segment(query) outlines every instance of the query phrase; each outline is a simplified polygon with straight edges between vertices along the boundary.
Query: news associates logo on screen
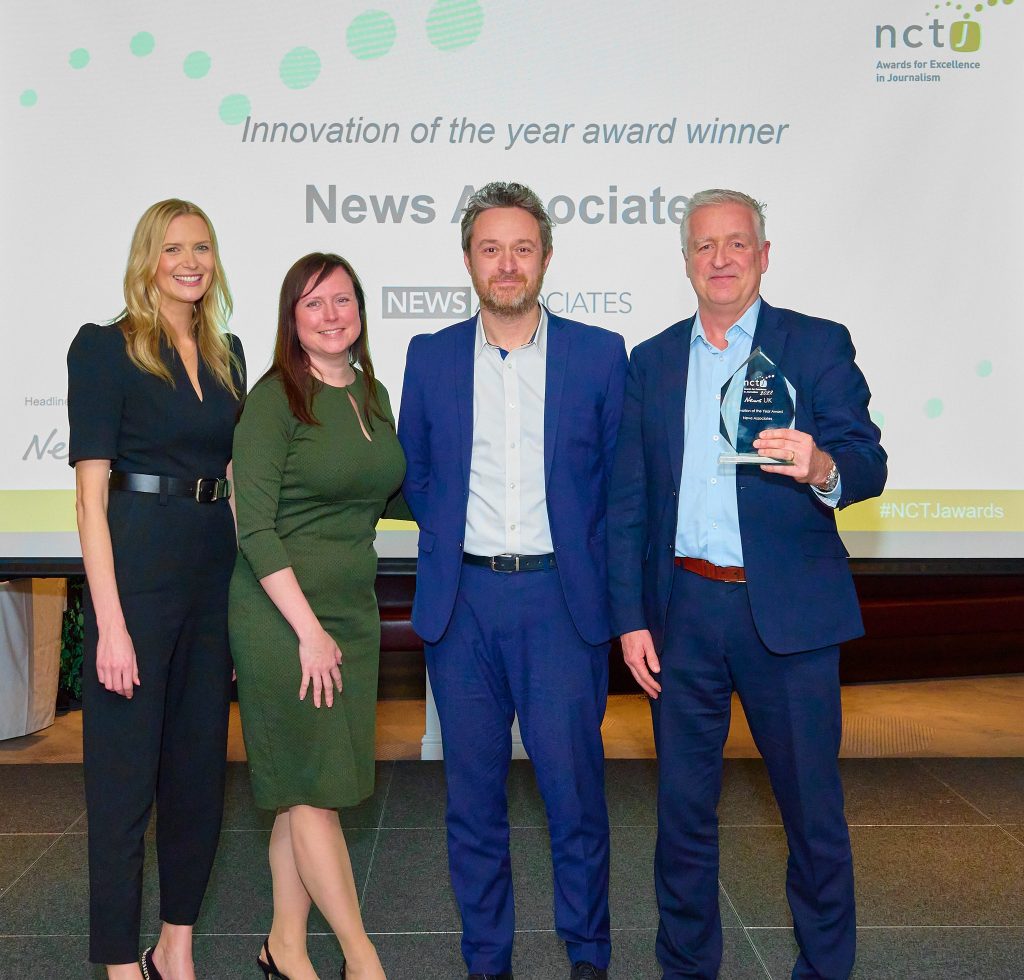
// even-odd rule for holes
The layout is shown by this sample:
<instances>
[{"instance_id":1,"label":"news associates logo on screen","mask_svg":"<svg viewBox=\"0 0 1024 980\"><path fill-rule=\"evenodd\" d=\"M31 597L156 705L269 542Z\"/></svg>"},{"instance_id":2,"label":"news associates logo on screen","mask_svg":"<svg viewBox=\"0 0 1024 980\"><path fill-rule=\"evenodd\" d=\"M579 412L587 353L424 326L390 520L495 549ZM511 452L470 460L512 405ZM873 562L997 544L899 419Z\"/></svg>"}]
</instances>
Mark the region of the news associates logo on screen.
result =
<instances>
[{"instance_id":1,"label":"news associates logo on screen","mask_svg":"<svg viewBox=\"0 0 1024 980\"><path fill-rule=\"evenodd\" d=\"M476 306L469 286L383 286L381 297L381 319L424 319L453 321L469 318ZM619 290L585 290L570 289L549 291L541 296L541 300L553 314L567 316L592 315L605 316L631 313L632 309L632 292Z\"/></svg>"},{"instance_id":2,"label":"news associates logo on screen","mask_svg":"<svg viewBox=\"0 0 1024 980\"><path fill-rule=\"evenodd\" d=\"M874 48L877 54L875 80L879 83L938 83L955 73L974 72L984 68L979 53L982 49L984 30L994 29L999 21L987 22L983 31L982 18L990 18L996 10L1012 6L1015 0L980 0L964 3L943 0L933 5L920 21L909 22L875 23L874 28ZM973 55L977 57L965 59L954 55ZM887 52L893 53L897 57L885 58ZM953 21L943 20L955 16Z\"/></svg>"},{"instance_id":3,"label":"news associates logo on screen","mask_svg":"<svg viewBox=\"0 0 1024 980\"><path fill-rule=\"evenodd\" d=\"M469 286L383 286L381 301L381 314L383 319L443 319L454 320L467 318L472 310L472 292Z\"/></svg>"}]
</instances>

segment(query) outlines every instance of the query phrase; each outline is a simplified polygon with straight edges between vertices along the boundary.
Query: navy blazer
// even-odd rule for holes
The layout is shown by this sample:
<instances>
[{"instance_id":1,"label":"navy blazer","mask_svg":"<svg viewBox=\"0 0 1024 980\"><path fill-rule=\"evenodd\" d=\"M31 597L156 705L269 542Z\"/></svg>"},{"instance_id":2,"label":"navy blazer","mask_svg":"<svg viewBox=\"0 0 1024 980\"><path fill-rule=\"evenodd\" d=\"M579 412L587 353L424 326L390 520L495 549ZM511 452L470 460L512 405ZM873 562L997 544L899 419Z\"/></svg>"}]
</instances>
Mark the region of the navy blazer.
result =
<instances>
[{"instance_id":1,"label":"navy blazer","mask_svg":"<svg viewBox=\"0 0 1024 980\"><path fill-rule=\"evenodd\" d=\"M606 500L621 412L627 362L623 338L613 332L561 318L548 312L544 422L544 457L547 512L561 585L576 629L586 643L605 643L611 635L607 601ZM419 526L418 571L412 621L415 631L428 642L437 642L445 632L453 610L461 573L472 448L475 317L434 333L413 337L408 350L398 430L408 462L403 493Z\"/></svg>"},{"instance_id":2,"label":"navy blazer","mask_svg":"<svg viewBox=\"0 0 1024 980\"><path fill-rule=\"evenodd\" d=\"M644 628L651 630L657 650L661 649L671 587L683 456L685 396L693 316L637 346L632 353L609 503L610 585L613 629L618 634ZM775 653L787 654L836 644L863 634L863 625L844 546L837 532L834 511L818 499L810 487L783 475L765 473L755 466L737 467L738 515L749 599L756 628L764 644ZM879 431L868 416L869 388L855 361L855 351L847 329L840 324L773 307L762 301L751 347L761 348L796 388L796 428L811 435L818 446L831 454L841 474L841 507L880 494L888 471Z\"/></svg>"}]
</instances>

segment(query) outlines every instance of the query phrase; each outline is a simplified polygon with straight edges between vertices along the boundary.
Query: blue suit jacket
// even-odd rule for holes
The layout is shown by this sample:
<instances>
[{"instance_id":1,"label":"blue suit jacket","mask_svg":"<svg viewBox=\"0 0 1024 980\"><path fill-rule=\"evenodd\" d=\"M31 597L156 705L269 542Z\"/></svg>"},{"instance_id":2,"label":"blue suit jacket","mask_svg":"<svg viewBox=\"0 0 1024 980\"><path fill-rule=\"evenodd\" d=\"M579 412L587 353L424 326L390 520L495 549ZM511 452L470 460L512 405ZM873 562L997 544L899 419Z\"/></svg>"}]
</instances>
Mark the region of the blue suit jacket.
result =
<instances>
[{"instance_id":1,"label":"blue suit jacket","mask_svg":"<svg viewBox=\"0 0 1024 980\"><path fill-rule=\"evenodd\" d=\"M583 640L594 645L607 641L611 633L607 604L606 499L621 411L627 362L622 336L548 314L544 423L544 455L547 510L560 580L573 621ZM417 633L430 643L441 639L451 617L461 574L472 448L474 355L476 317L431 334L414 337L408 349L398 433L408 461L403 493L420 528L417 583L412 622Z\"/></svg>"},{"instance_id":2,"label":"blue suit jacket","mask_svg":"<svg viewBox=\"0 0 1024 980\"><path fill-rule=\"evenodd\" d=\"M693 316L676 324L633 349L609 502L610 589L614 632L619 633L649 628L660 651L672 579L684 437L684 408ZM764 644L774 652L786 654L833 645L863 634L863 625L844 546L838 534L833 510L819 501L809 486L747 466L738 468L737 487L739 525L753 620ZM839 324L772 307L762 301L751 349L760 346L796 388L796 428L807 433L834 458L842 477L841 507L880 494L887 476L886 456L868 412L869 388L854 360L855 352L847 329Z\"/></svg>"}]
</instances>

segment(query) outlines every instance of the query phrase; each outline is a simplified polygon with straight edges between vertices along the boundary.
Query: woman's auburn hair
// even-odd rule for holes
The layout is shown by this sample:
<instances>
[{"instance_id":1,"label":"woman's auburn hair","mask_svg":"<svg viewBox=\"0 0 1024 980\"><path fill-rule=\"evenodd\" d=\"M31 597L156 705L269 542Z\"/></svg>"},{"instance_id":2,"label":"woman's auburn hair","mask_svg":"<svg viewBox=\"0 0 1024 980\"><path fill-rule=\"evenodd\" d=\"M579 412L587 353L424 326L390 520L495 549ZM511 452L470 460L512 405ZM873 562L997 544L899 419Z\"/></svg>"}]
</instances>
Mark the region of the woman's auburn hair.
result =
<instances>
[{"instance_id":1,"label":"woman's auburn hair","mask_svg":"<svg viewBox=\"0 0 1024 980\"><path fill-rule=\"evenodd\" d=\"M241 376L240 366L228 340L227 325L233 306L212 223L202 209L190 202L179 199L169 199L152 204L141 217L133 234L124 280L125 308L113 321L123 333L129 358L140 369L165 380L173 386L174 380L163 355L163 343L171 341L169 329L160 312L161 294L156 283L156 273L169 225L177 216L195 215L203 220L207 227L214 260L212 282L200 301L194 305L192 327L201 359L220 384L237 399L241 397L236 378Z\"/></svg>"},{"instance_id":2,"label":"woman's auburn hair","mask_svg":"<svg viewBox=\"0 0 1024 980\"><path fill-rule=\"evenodd\" d=\"M273 361L264 378L278 377L288 400L290 411L298 421L311 425L320 425L313 410L313 402L324 383L312 373L309 356L299 342L295 312L299 301L338 269L342 269L351 280L357 303L361 330L349 353L350 363L360 366L366 389L366 397L362 411L366 425L372 431L374 417L394 427L381 408L377 382L369 348L365 294L361 283L352 265L338 254L315 252L298 259L286 273L280 291L277 331Z\"/></svg>"}]
</instances>

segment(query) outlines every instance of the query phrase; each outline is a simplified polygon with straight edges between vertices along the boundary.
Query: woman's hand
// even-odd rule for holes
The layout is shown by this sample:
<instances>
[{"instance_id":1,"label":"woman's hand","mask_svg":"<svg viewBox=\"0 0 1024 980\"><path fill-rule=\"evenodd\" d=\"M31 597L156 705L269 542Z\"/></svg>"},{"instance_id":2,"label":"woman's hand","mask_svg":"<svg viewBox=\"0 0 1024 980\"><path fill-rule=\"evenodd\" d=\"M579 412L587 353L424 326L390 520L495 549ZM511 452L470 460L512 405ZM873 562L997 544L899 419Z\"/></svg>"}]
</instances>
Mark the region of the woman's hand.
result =
<instances>
[{"instance_id":1,"label":"woman's hand","mask_svg":"<svg viewBox=\"0 0 1024 980\"><path fill-rule=\"evenodd\" d=\"M140 681L136 656L131 638L124 626L100 631L97 652L96 668L99 681L106 689L129 699L133 698L134 686L140 686Z\"/></svg>"},{"instance_id":2,"label":"woman's hand","mask_svg":"<svg viewBox=\"0 0 1024 980\"><path fill-rule=\"evenodd\" d=\"M323 700L328 708L333 706L335 685L340 693L342 689L340 665L343 655L334 640L323 628L304 595L292 568L288 565L260 579L260 583L274 604L291 626L299 641L299 656L302 674L299 696L300 701L304 699L311 684L314 704L319 709Z\"/></svg>"},{"instance_id":3,"label":"woman's hand","mask_svg":"<svg viewBox=\"0 0 1024 980\"><path fill-rule=\"evenodd\" d=\"M299 639L299 656L302 673L302 679L299 691L299 699L303 701L312 683L314 706L320 708L322 698L328 708L333 706L335 685L338 692L342 692L342 686L340 666L342 659L341 651L329 634L318 625L310 634Z\"/></svg>"},{"instance_id":4,"label":"woman's hand","mask_svg":"<svg viewBox=\"0 0 1024 980\"><path fill-rule=\"evenodd\" d=\"M88 459L76 462L76 508L83 558L99 634L96 667L98 680L106 689L129 699L133 698L134 686L140 685L136 655L120 602L114 566L113 552L107 515L110 460Z\"/></svg>"}]
</instances>

